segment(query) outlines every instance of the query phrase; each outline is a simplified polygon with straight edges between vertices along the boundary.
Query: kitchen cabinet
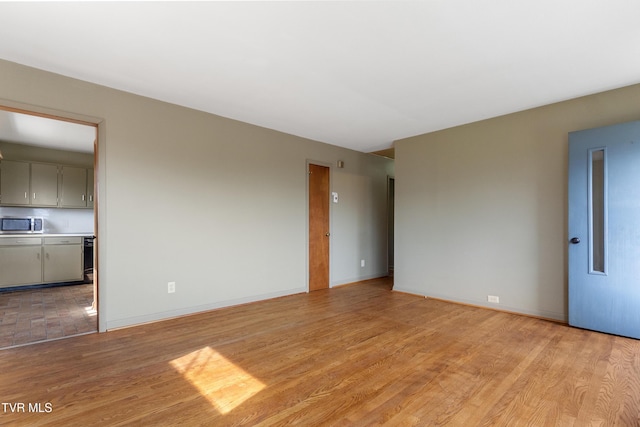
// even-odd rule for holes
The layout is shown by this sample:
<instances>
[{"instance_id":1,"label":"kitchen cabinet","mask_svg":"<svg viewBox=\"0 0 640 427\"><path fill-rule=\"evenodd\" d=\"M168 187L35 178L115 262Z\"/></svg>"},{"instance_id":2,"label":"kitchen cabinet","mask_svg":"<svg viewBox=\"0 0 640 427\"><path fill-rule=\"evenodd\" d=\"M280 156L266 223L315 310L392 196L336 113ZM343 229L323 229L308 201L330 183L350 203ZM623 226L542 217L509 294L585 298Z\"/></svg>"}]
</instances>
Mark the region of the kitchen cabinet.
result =
<instances>
[{"instance_id":1,"label":"kitchen cabinet","mask_svg":"<svg viewBox=\"0 0 640 427\"><path fill-rule=\"evenodd\" d=\"M93 208L94 204L94 192L95 188L94 175L94 170L94 168L87 169L87 207L92 208Z\"/></svg>"},{"instance_id":2,"label":"kitchen cabinet","mask_svg":"<svg viewBox=\"0 0 640 427\"><path fill-rule=\"evenodd\" d=\"M61 191L60 204L61 207L93 207L93 171L85 168L69 166L62 166L60 177L61 182L60 187ZM88 181L89 171L91 172L91 193L89 193L89 183Z\"/></svg>"},{"instance_id":3,"label":"kitchen cabinet","mask_svg":"<svg viewBox=\"0 0 640 427\"><path fill-rule=\"evenodd\" d=\"M46 283L51 283L69 281L78 281L83 280L84 276L83 263L83 254L82 237L44 237L43 250L44 255L43 260L43 281Z\"/></svg>"},{"instance_id":4,"label":"kitchen cabinet","mask_svg":"<svg viewBox=\"0 0 640 427\"><path fill-rule=\"evenodd\" d=\"M0 288L23 285L28 285L45 283L68 282L80 281L84 280L83 237L77 236L46 236L42 237L20 236L0 236Z\"/></svg>"},{"instance_id":5,"label":"kitchen cabinet","mask_svg":"<svg viewBox=\"0 0 640 427\"><path fill-rule=\"evenodd\" d=\"M21 206L56 207L58 203L58 166L54 164L35 163L3 160L0 164L0 202L2 205Z\"/></svg>"},{"instance_id":6,"label":"kitchen cabinet","mask_svg":"<svg viewBox=\"0 0 640 427\"><path fill-rule=\"evenodd\" d=\"M2 160L0 163L0 203L7 205L30 205L30 200L29 194L30 192L30 163L17 161Z\"/></svg>"},{"instance_id":7,"label":"kitchen cabinet","mask_svg":"<svg viewBox=\"0 0 640 427\"><path fill-rule=\"evenodd\" d=\"M31 206L37 206L56 207L58 204L58 166L54 164L31 163Z\"/></svg>"},{"instance_id":8,"label":"kitchen cabinet","mask_svg":"<svg viewBox=\"0 0 640 427\"><path fill-rule=\"evenodd\" d=\"M11 206L54 207L69 208L93 208L94 202L94 170L90 168L33 162L1 160L0 165L0 205Z\"/></svg>"},{"instance_id":9,"label":"kitchen cabinet","mask_svg":"<svg viewBox=\"0 0 640 427\"><path fill-rule=\"evenodd\" d=\"M40 283L42 282L42 238L38 237L0 237L0 288L21 285Z\"/></svg>"}]
</instances>

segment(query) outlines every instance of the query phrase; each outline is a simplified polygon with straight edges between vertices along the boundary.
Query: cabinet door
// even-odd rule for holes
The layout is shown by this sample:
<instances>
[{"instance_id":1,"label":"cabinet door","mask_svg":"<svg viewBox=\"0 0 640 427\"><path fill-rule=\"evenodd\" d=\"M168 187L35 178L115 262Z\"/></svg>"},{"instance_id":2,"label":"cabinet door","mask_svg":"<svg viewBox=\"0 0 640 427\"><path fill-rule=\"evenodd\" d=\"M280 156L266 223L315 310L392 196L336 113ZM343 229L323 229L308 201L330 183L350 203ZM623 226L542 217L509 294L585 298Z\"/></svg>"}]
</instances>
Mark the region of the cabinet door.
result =
<instances>
[{"instance_id":1,"label":"cabinet door","mask_svg":"<svg viewBox=\"0 0 640 427\"><path fill-rule=\"evenodd\" d=\"M82 253L82 245L44 245L44 261L43 274L44 282L50 283L68 281L74 281L83 280L84 276Z\"/></svg>"},{"instance_id":2,"label":"cabinet door","mask_svg":"<svg viewBox=\"0 0 640 427\"><path fill-rule=\"evenodd\" d=\"M57 179L58 173L58 169L57 165L48 164L32 163L31 166L31 204L39 206L57 206L58 198L58 183Z\"/></svg>"},{"instance_id":3,"label":"cabinet door","mask_svg":"<svg viewBox=\"0 0 640 427\"><path fill-rule=\"evenodd\" d=\"M95 186L94 175L94 169L87 169L87 207L93 208L94 206L94 190Z\"/></svg>"},{"instance_id":4,"label":"cabinet door","mask_svg":"<svg viewBox=\"0 0 640 427\"><path fill-rule=\"evenodd\" d=\"M83 168L67 166L63 166L61 172L61 201L60 206L65 207L87 207L87 170Z\"/></svg>"},{"instance_id":5,"label":"cabinet door","mask_svg":"<svg viewBox=\"0 0 640 427\"><path fill-rule=\"evenodd\" d=\"M0 287L5 287L18 285L37 284L42 282L42 262L41 257L42 247L39 245L25 246L0 247Z\"/></svg>"},{"instance_id":6,"label":"cabinet door","mask_svg":"<svg viewBox=\"0 0 640 427\"><path fill-rule=\"evenodd\" d=\"M30 164L26 162L21 162L4 160L0 162L0 203L4 205L29 205L30 201L29 195L30 169Z\"/></svg>"}]
</instances>

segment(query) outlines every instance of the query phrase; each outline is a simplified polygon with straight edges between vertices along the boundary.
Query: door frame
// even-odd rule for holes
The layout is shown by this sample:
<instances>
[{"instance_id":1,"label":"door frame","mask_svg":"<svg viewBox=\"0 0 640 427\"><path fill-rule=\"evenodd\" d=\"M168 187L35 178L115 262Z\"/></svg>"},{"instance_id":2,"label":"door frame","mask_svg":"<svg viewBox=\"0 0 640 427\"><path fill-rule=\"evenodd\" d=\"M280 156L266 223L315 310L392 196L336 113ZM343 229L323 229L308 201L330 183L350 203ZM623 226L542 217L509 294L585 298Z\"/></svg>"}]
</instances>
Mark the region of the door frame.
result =
<instances>
[{"instance_id":1,"label":"door frame","mask_svg":"<svg viewBox=\"0 0 640 427\"><path fill-rule=\"evenodd\" d=\"M309 189L309 165L312 164L329 168L329 193L333 192L333 164L328 162L310 159L306 159L305 166L305 249L305 282L306 292L309 293L310 291L309 281L310 277L309 272L309 233L310 229L309 220L309 204L310 200ZM329 289L332 288L332 276L333 254L331 240L331 236L329 237L329 281L328 285ZM329 231L330 235L333 234L333 203L329 203Z\"/></svg>"},{"instance_id":2,"label":"door frame","mask_svg":"<svg viewBox=\"0 0 640 427\"><path fill-rule=\"evenodd\" d=\"M103 249L105 246L104 233L99 233L101 223L100 219L104 214L103 210L105 205L103 192L105 187L105 143L106 137L105 122L102 118L52 109L8 100L0 98L0 110L14 112L51 119L91 126L96 128L96 138L94 142L94 235L97 239L98 244L94 246L94 301L97 319L97 333L106 332L106 307L105 300L106 290L104 284L104 274L100 272L99 265L105 266L105 258Z\"/></svg>"}]
</instances>

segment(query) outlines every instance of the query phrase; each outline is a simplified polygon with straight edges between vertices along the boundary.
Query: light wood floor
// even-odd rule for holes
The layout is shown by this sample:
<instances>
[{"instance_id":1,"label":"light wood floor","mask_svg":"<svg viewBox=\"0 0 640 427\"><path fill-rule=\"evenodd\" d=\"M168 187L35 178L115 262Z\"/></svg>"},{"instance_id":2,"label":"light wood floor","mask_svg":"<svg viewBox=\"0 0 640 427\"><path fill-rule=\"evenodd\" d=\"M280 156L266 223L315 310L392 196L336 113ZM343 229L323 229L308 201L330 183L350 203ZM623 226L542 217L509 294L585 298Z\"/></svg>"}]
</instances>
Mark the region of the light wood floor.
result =
<instances>
[{"instance_id":1,"label":"light wood floor","mask_svg":"<svg viewBox=\"0 0 640 427\"><path fill-rule=\"evenodd\" d=\"M388 278L309 294L302 294L101 334L95 334L0 351L0 401L7 403L25 403L26 412L11 413L8 406L0 414L0 424L17 425L236 425L369 426L373 425L528 426L640 426L640 341L597 333L535 319L391 292ZM27 404L41 404L39 413L29 413Z\"/></svg>"}]
</instances>

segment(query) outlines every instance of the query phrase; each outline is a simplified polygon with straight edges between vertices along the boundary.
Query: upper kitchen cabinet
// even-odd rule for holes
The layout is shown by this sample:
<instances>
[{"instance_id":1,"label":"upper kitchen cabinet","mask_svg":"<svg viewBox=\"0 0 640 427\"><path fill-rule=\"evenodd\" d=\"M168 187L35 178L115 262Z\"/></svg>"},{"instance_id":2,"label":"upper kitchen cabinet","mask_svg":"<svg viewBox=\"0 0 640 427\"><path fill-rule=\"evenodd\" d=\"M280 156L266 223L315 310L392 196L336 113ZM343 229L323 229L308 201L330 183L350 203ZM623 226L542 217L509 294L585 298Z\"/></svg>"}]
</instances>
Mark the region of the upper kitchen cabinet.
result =
<instances>
[{"instance_id":1,"label":"upper kitchen cabinet","mask_svg":"<svg viewBox=\"0 0 640 427\"><path fill-rule=\"evenodd\" d=\"M94 176L95 172L93 168L91 169L87 169L87 188L88 200L87 207L92 207L92 209L94 204L95 180Z\"/></svg>"},{"instance_id":2,"label":"upper kitchen cabinet","mask_svg":"<svg viewBox=\"0 0 640 427\"><path fill-rule=\"evenodd\" d=\"M56 207L58 204L58 185L57 181L58 177L58 166L53 164L31 163L31 206Z\"/></svg>"},{"instance_id":3,"label":"upper kitchen cabinet","mask_svg":"<svg viewBox=\"0 0 640 427\"><path fill-rule=\"evenodd\" d=\"M57 165L3 160L0 164L0 201L1 205L24 206L55 207L58 202L58 194L57 181L58 169Z\"/></svg>"},{"instance_id":4,"label":"upper kitchen cabinet","mask_svg":"<svg viewBox=\"0 0 640 427\"><path fill-rule=\"evenodd\" d=\"M89 169L71 166L62 166L60 177L60 207L79 208L93 207L93 169Z\"/></svg>"},{"instance_id":5,"label":"upper kitchen cabinet","mask_svg":"<svg viewBox=\"0 0 640 427\"><path fill-rule=\"evenodd\" d=\"M0 161L0 203L4 205L30 205L30 163L5 160Z\"/></svg>"},{"instance_id":6,"label":"upper kitchen cabinet","mask_svg":"<svg viewBox=\"0 0 640 427\"><path fill-rule=\"evenodd\" d=\"M2 160L0 164L0 205L7 206L51 207L72 208L93 208L94 202L94 170L91 168L34 162Z\"/></svg>"}]
</instances>

